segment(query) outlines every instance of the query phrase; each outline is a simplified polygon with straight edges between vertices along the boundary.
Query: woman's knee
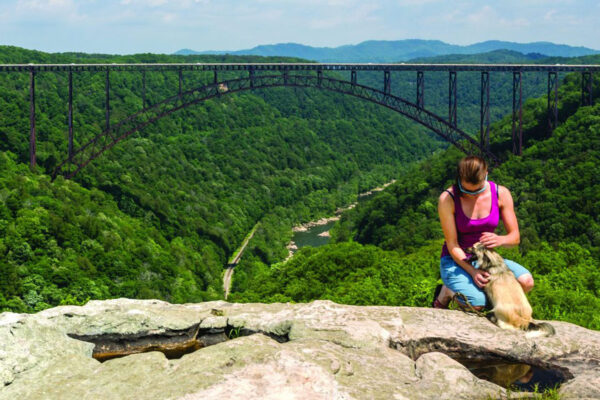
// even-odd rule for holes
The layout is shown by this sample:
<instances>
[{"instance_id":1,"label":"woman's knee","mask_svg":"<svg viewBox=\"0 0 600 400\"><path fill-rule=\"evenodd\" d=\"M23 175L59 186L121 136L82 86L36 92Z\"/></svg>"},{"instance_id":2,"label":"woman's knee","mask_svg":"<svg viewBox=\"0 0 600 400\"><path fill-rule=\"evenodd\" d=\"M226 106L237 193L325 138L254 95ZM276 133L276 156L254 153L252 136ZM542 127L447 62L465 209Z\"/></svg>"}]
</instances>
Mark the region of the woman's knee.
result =
<instances>
[{"instance_id":1,"label":"woman's knee","mask_svg":"<svg viewBox=\"0 0 600 400\"><path fill-rule=\"evenodd\" d=\"M520 284L522 287L525 293L527 293L533 289L534 285L534 280L531 274L524 274L517 279Z\"/></svg>"}]
</instances>

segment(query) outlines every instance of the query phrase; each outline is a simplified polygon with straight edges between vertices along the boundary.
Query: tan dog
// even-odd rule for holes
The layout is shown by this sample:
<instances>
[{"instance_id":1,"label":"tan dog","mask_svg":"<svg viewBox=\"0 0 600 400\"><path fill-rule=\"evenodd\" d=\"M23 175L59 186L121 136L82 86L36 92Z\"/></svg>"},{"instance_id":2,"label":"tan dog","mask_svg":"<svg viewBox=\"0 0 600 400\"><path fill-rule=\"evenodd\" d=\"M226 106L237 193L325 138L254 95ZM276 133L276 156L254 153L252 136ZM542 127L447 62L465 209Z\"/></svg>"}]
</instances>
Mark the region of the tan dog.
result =
<instances>
[{"instance_id":1,"label":"tan dog","mask_svg":"<svg viewBox=\"0 0 600 400\"><path fill-rule=\"evenodd\" d=\"M518 329L530 331L526 337L544 336L550 336L555 333L554 328L546 323L535 324L532 319L532 309L522 288L512 272L505 263L503 258L494 250L487 248L479 242L465 251L472 254L478 265L479 269L490 273L489 280L484 289L493 306L494 321L501 329Z\"/></svg>"}]
</instances>

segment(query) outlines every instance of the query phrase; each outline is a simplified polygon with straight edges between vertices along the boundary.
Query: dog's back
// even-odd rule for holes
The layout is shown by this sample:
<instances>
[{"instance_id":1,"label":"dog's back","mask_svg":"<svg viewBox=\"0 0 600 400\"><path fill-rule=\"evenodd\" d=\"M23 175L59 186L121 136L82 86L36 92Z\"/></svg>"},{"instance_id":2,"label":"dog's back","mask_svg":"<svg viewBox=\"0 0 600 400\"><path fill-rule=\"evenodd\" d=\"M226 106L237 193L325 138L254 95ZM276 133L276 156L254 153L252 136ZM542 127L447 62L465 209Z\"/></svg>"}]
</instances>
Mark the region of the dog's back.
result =
<instances>
[{"instance_id":1,"label":"dog's back","mask_svg":"<svg viewBox=\"0 0 600 400\"><path fill-rule=\"evenodd\" d=\"M490 280L486 286L485 290L494 307L493 311L497 319L497 323L501 328L508 329L520 329L527 330L532 318L532 309L526 297L522 288L515 278L512 272L506 268L506 271L498 272L490 272Z\"/></svg>"},{"instance_id":2,"label":"dog's back","mask_svg":"<svg viewBox=\"0 0 600 400\"><path fill-rule=\"evenodd\" d=\"M478 262L480 269L490 274L489 280L484 289L492 304L497 325L503 329L512 329L533 330L537 331L526 334L528 337L539 336L543 334L549 336L554 334L554 328L550 325L545 323L537 324L533 323L532 318L532 309L524 292L521 286L500 255L492 249L488 249L479 242L473 246L472 251Z\"/></svg>"},{"instance_id":3,"label":"dog's back","mask_svg":"<svg viewBox=\"0 0 600 400\"><path fill-rule=\"evenodd\" d=\"M487 268L483 266L479 267L485 270L490 274L490 279L484 289L494 307L493 311L496 317L498 326L504 329L520 329L527 330L531 321L532 310L521 286L510 269L506 265L498 253L494 252L494 255L498 255L500 261L494 260L493 265Z\"/></svg>"}]
</instances>

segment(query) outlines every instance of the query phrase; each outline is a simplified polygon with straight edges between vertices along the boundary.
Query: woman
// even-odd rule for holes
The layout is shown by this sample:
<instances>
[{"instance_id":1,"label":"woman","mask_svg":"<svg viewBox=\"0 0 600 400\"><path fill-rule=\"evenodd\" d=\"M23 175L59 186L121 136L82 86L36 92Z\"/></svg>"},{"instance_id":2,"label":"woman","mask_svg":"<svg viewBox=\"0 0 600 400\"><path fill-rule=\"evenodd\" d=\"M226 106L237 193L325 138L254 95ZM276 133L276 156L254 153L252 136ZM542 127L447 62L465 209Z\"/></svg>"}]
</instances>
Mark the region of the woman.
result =
<instances>
[{"instance_id":1,"label":"woman","mask_svg":"<svg viewBox=\"0 0 600 400\"><path fill-rule=\"evenodd\" d=\"M489 274L479 270L468 261L470 256L464 250L477 242L483 243L487 248L512 247L520 243L520 235L511 194L508 189L487 180L488 167L485 160L477 156L468 156L459 161L456 184L444 191L439 198L438 210L445 241L442 251L440 265L441 276L444 284L436 293L433 304L434 308L446 308L454 293L459 292L466 296L471 305L480 310L487 303L483 289L488 281ZM532 289L534 284L531 273L522 266L510 260L505 260L506 264L513 272L526 293ZM499 235L494 233L500 218L502 218L507 234Z\"/></svg>"}]
</instances>

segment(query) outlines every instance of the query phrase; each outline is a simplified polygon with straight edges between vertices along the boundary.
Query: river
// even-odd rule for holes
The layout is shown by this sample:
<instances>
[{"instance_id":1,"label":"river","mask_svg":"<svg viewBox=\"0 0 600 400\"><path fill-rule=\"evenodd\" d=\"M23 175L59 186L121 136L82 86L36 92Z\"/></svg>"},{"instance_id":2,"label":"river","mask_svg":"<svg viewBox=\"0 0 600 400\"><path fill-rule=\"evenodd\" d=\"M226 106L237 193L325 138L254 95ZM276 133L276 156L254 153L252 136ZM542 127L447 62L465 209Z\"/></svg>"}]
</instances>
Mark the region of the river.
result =
<instances>
[{"instance_id":1,"label":"river","mask_svg":"<svg viewBox=\"0 0 600 400\"><path fill-rule=\"evenodd\" d=\"M318 225L308 229L307 231L294 232L292 240L299 249L305 246L309 246L316 247L324 245L328 243L330 239L329 235L323 233L329 232L330 229L335 225L336 221L330 221L323 225Z\"/></svg>"},{"instance_id":2,"label":"river","mask_svg":"<svg viewBox=\"0 0 600 400\"><path fill-rule=\"evenodd\" d=\"M367 192L359 194L357 201L351 204L347 207L336 210L335 216L310 222L293 228L294 234L292 240L288 245L289 254L286 260L292 257L295 252L300 248L307 246L318 247L326 244L330 241L329 231L339 219L341 214L345 211L354 207L359 203L368 199L388 186L395 182L395 179L379 187L375 188ZM234 269L242 255L249 241L253 236L259 224L258 222L247 236L239 249L231 258L224 272L223 283L225 299L227 299L230 289L231 281Z\"/></svg>"},{"instance_id":3,"label":"river","mask_svg":"<svg viewBox=\"0 0 600 400\"><path fill-rule=\"evenodd\" d=\"M315 221L310 222L293 228L294 233L291 241L288 245L289 255L287 259L291 258L296 251L301 248L307 246L318 247L327 244L330 240L329 231L335 224L342 212L352 208L357 204L367 200L396 181L393 180L380 187L376 188L364 193L359 194L358 201L345 208L336 211L336 216Z\"/></svg>"}]
</instances>

